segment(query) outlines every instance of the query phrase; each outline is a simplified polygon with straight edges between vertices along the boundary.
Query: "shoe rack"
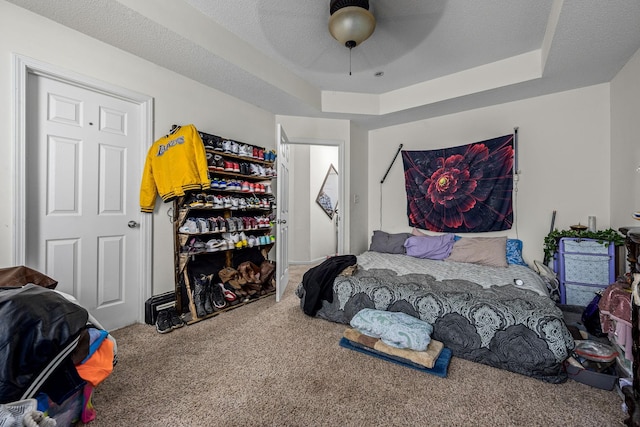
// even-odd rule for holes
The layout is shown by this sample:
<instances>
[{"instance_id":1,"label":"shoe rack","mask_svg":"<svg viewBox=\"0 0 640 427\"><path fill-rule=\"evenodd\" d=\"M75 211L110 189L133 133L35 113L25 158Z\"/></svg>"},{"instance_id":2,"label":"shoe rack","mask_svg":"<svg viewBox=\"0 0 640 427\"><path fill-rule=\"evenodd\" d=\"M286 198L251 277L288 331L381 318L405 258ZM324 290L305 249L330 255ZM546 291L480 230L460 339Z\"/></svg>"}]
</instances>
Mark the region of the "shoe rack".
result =
<instances>
[{"instance_id":1,"label":"shoe rack","mask_svg":"<svg viewBox=\"0 0 640 427\"><path fill-rule=\"evenodd\" d=\"M247 298L239 294L236 301L205 315L198 316L194 294L196 278L191 277L189 266L193 263L216 265L220 268L234 266L239 259L246 259L250 251L259 251L266 260L275 243L272 225L275 218L276 200L271 188L275 177L275 152L253 145L227 139L214 135L200 132L207 154L211 188L186 194L173 200L173 207L176 309L182 314L189 306L185 319L187 324L197 322L237 307L274 294L274 290Z\"/></svg>"}]
</instances>

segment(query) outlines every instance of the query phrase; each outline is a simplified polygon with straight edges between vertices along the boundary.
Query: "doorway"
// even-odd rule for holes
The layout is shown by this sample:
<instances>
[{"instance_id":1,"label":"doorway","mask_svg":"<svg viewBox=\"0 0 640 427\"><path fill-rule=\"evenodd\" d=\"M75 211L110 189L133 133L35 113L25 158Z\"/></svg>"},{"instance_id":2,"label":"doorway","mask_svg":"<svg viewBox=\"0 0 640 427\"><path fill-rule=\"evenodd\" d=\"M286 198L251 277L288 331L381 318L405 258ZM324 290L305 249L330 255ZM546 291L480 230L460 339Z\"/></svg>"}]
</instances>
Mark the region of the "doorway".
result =
<instances>
[{"instance_id":1,"label":"doorway","mask_svg":"<svg viewBox=\"0 0 640 427\"><path fill-rule=\"evenodd\" d=\"M343 141L299 139L290 141L291 153L291 181L289 194L291 214L290 225L289 252L292 256L290 264L312 264L323 260L330 256L342 254L344 250L344 189ZM337 190L331 198L335 199L329 208L323 200L327 200L323 192L330 188ZM334 179L336 184L331 184Z\"/></svg>"},{"instance_id":2,"label":"doorway","mask_svg":"<svg viewBox=\"0 0 640 427\"><path fill-rule=\"evenodd\" d=\"M15 56L17 93L16 102L16 198L14 202L16 222L14 249L15 265L27 265L59 281L57 289L72 295L108 330L114 330L143 320L143 301L151 295L151 217L140 213L138 191L144 157L152 142L151 121L151 98L100 82L26 58Z\"/></svg>"}]
</instances>

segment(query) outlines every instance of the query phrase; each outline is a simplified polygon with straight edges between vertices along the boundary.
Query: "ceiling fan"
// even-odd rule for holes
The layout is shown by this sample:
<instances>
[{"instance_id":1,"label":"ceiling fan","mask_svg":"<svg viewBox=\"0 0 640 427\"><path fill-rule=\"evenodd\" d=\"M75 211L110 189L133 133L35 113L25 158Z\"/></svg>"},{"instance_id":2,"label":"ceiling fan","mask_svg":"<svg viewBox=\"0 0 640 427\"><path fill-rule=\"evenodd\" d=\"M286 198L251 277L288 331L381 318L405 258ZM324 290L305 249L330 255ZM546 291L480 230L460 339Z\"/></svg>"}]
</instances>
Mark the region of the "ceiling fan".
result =
<instances>
[{"instance_id":1,"label":"ceiling fan","mask_svg":"<svg viewBox=\"0 0 640 427\"><path fill-rule=\"evenodd\" d=\"M330 5L330 15L328 27L331 34L335 39L350 49L358 45L370 37L373 33L375 28L376 22L374 15L369 10L369 0L331 0Z\"/></svg>"},{"instance_id":2,"label":"ceiling fan","mask_svg":"<svg viewBox=\"0 0 640 427\"><path fill-rule=\"evenodd\" d=\"M334 38L349 49L349 75L351 75L351 50L360 44L371 36L375 29L376 21L374 16L369 10L369 0L331 0L330 5L330 17L328 27L331 34Z\"/></svg>"},{"instance_id":3,"label":"ceiling fan","mask_svg":"<svg viewBox=\"0 0 640 427\"><path fill-rule=\"evenodd\" d=\"M382 68L418 45L425 39L444 10L443 0L424 2L412 0L320 0L309 2L301 2L297 0L264 0L257 2L256 10L263 39L289 64L312 73L342 73L346 53L341 47L349 47L347 43L352 40L354 65L357 59L360 69L374 70ZM366 37L359 33L346 39L344 34L352 34L353 29L345 28L354 14L366 25L357 27L359 32L364 26Z\"/></svg>"}]
</instances>

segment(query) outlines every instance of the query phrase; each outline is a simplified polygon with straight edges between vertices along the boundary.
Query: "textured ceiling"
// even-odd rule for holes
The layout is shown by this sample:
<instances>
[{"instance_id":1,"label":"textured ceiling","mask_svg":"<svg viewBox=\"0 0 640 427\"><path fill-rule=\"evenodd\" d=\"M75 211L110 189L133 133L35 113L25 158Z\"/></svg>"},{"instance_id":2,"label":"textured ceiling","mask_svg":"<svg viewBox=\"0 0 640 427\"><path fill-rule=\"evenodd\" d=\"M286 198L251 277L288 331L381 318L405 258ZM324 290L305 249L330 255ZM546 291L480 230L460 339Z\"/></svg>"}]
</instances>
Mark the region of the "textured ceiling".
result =
<instances>
[{"instance_id":1,"label":"textured ceiling","mask_svg":"<svg viewBox=\"0 0 640 427\"><path fill-rule=\"evenodd\" d=\"M349 75L349 51L330 36L327 29L330 0L83 0L8 0L13 3L112 45L277 114L352 119L366 130L610 81L640 47L640 0L603 1L599 0L369 0L377 22L374 34L351 52L352 75Z\"/></svg>"}]
</instances>

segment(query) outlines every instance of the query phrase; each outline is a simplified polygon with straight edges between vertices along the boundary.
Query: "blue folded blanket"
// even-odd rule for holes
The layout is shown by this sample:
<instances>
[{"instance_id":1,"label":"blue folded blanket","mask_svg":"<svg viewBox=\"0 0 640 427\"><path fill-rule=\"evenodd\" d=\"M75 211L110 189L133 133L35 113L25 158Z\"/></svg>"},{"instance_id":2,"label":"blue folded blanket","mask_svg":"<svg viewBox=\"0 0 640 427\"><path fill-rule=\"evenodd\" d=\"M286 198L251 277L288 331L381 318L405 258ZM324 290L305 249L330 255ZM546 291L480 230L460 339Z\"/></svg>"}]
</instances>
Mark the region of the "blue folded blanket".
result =
<instances>
[{"instance_id":1,"label":"blue folded blanket","mask_svg":"<svg viewBox=\"0 0 640 427\"><path fill-rule=\"evenodd\" d=\"M418 351L425 351L429 344L433 330L432 325L420 319L401 312L391 312L366 308L359 311L352 319L349 323L353 328L366 335L375 338L380 338L382 342L390 346L398 348L406 348Z\"/></svg>"}]
</instances>

